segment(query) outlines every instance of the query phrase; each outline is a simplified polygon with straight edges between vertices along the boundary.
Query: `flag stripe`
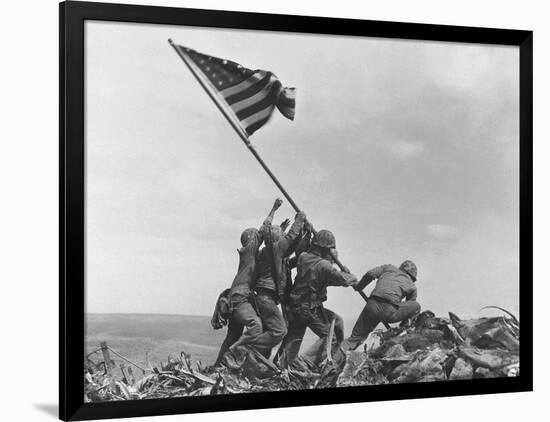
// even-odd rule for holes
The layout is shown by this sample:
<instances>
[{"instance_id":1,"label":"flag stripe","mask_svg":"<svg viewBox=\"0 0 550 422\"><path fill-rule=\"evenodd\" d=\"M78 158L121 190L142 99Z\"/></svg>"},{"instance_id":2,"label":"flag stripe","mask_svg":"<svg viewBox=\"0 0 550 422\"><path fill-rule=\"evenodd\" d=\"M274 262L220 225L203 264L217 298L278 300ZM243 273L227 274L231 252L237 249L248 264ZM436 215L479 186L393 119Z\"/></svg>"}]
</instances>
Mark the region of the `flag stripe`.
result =
<instances>
[{"instance_id":1,"label":"flag stripe","mask_svg":"<svg viewBox=\"0 0 550 422\"><path fill-rule=\"evenodd\" d=\"M237 113L242 110L257 102L261 101L264 97L268 95L273 86L275 82L274 78L272 77L269 83L260 91L254 95L231 105L231 108Z\"/></svg>"},{"instance_id":2,"label":"flag stripe","mask_svg":"<svg viewBox=\"0 0 550 422\"><path fill-rule=\"evenodd\" d=\"M263 71L258 71L247 79L237 84L224 89L219 93L225 98L226 98L240 91L249 87L253 84L259 81L264 78L267 72Z\"/></svg>"},{"instance_id":3,"label":"flag stripe","mask_svg":"<svg viewBox=\"0 0 550 422\"><path fill-rule=\"evenodd\" d=\"M246 128L246 132L248 136L252 135L256 130L260 129L263 125L267 123L270 117L271 116L269 116L265 118L261 120L260 120L255 123L251 125Z\"/></svg>"},{"instance_id":4,"label":"flag stripe","mask_svg":"<svg viewBox=\"0 0 550 422\"><path fill-rule=\"evenodd\" d=\"M254 114L246 118L241 120L242 125L246 128L259 121L260 120L264 119L265 117L269 117L271 113L273 110L274 106L269 106L261 110Z\"/></svg>"},{"instance_id":5,"label":"flag stripe","mask_svg":"<svg viewBox=\"0 0 550 422\"><path fill-rule=\"evenodd\" d=\"M225 98L226 102L231 105L249 97L255 94L265 87L269 82L271 78L269 74L266 74L261 80L238 92L232 95Z\"/></svg>"},{"instance_id":6,"label":"flag stripe","mask_svg":"<svg viewBox=\"0 0 550 422\"><path fill-rule=\"evenodd\" d=\"M231 61L207 55L185 47L177 46L176 49L208 92L213 98L224 114L241 134L250 135L268 122L275 108L279 110L284 117L293 120L295 111L295 88L284 88L273 73L263 70L251 70Z\"/></svg>"},{"instance_id":7,"label":"flag stripe","mask_svg":"<svg viewBox=\"0 0 550 422\"><path fill-rule=\"evenodd\" d=\"M236 113L238 119L242 120L254 114L268 106L274 106L276 96L280 88L280 84L274 83L268 93L261 100L256 102L250 106Z\"/></svg>"}]
</instances>

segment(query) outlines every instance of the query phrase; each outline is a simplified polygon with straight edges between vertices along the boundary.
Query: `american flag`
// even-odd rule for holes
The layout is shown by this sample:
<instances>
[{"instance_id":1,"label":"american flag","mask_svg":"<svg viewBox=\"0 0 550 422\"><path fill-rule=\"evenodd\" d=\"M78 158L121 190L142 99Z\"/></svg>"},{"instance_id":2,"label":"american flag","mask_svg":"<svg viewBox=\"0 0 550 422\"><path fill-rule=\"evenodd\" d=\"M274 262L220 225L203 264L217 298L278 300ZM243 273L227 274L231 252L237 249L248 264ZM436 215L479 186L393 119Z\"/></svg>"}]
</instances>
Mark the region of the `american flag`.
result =
<instances>
[{"instance_id":1,"label":"american flag","mask_svg":"<svg viewBox=\"0 0 550 422\"><path fill-rule=\"evenodd\" d=\"M245 132L249 136L268 122L275 107L288 119L293 120L295 113L295 88L284 88L281 83L272 72L261 70L250 70L230 60L226 60L203 54L191 49L178 45L174 45L180 54L186 57L195 70L209 85L212 90L232 112Z\"/></svg>"}]
</instances>

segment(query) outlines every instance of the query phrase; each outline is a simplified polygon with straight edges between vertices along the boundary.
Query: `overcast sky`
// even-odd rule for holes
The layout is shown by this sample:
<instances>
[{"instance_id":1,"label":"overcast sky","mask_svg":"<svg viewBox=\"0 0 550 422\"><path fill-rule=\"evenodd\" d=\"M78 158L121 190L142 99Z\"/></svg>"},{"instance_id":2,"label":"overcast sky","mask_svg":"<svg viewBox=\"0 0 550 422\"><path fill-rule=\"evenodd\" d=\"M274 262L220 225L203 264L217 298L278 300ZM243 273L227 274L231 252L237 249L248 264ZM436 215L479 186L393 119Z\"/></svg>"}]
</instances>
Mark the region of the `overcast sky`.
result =
<instances>
[{"instance_id":1,"label":"overcast sky","mask_svg":"<svg viewBox=\"0 0 550 422\"><path fill-rule=\"evenodd\" d=\"M116 312L210 314L219 291L229 286L237 269L240 232L246 227L260 225L279 192L167 42L168 38L204 53L235 61L246 67L273 71L285 86L297 87L297 109L294 123L278 115L251 137L259 152L317 229L328 228L335 233L341 260L360 277L373 266L413 259L419 267L418 298L423 308L444 316L450 310L462 316L480 315L483 305L499 305L517 313L519 306L518 238L519 49L508 47L250 31L187 28L174 26L88 22L86 26L86 300L88 312ZM330 288L328 306L352 322L362 309L363 301L352 289ZM295 215L287 202L276 215L276 221Z\"/></svg>"}]
</instances>

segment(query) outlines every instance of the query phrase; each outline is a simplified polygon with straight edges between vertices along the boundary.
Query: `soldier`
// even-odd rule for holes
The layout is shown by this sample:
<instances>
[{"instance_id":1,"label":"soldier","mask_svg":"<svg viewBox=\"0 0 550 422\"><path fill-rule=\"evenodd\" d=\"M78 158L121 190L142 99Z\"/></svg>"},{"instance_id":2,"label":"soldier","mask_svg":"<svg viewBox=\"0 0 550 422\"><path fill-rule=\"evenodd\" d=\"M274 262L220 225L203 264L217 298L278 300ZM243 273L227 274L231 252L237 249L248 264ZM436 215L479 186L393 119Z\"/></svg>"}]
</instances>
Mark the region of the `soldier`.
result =
<instances>
[{"instance_id":1,"label":"soldier","mask_svg":"<svg viewBox=\"0 0 550 422\"><path fill-rule=\"evenodd\" d=\"M322 340L328 336L332 321L335 320L335 333L339 333L333 339L333 350L343 338L343 321L337 314L322 305L327 299L327 286L352 286L357 282L357 278L352 274L341 271L334 267L331 252L335 254L335 237L329 230L320 230L313 238L309 251L301 253L298 258L296 279L290 295L290 307L292 316L287 335L279 355L281 364L290 364L298 355L303 336L308 327Z\"/></svg>"},{"instance_id":2,"label":"soldier","mask_svg":"<svg viewBox=\"0 0 550 422\"><path fill-rule=\"evenodd\" d=\"M238 346L252 344L262 332L262 323L253 305L252 288L256 280L257 257L259 248L264 240L266 234L270 232L273 218L276 211L282 204L282 200L277 198L269 214L260 229L252 228L245 229L240 237L242 248L238 249L239 257L239 268L227 295L231 314L229 318L227 335L220 349L215 365L219 365L222 359L228 350L235 352L232 360L239 360L241 354L236 351ZM246 330L243 335L244 327Z\"/></svg>"},{"instance_id":3,"label":"soldier","mask_svg":"<svg viewBox=\"0 0 550 422\"><path fill-rule=\"evenodd\" d=\"M390 264L375 267L366 273L354 288L358 291L362 290L373 281L377 280L376 286L372 292L352 331L351 336L344 341L341 346L342 351L354 350L365 341L370 333L380 322L393 323L406 320L420 312L420 304L416 301L417 295L417 289L415 284L417 277L417 267L412 261L406 260L398 268Z\"/></svg>"},{"instance_id":4,"label":"soldier","mask_svg":"<svg viewBox=\"0 0 550 422\"><path fill-rule=\"evenodd\" d=\"M292 254L302 230L306 218L304 212L298 212L292 225L286 234L279 226L274 225L271 230L270 236L266 236L265 247L260 251L258 259L258 278L255 286L256 302L264 331L258 338L256 342L257 346L266 357L270 356L272 348L278 344L284 338L287 333L286 323L278 305L284 299L287 288L287 281L286 258Z\"/></svg>"}]
</instances>

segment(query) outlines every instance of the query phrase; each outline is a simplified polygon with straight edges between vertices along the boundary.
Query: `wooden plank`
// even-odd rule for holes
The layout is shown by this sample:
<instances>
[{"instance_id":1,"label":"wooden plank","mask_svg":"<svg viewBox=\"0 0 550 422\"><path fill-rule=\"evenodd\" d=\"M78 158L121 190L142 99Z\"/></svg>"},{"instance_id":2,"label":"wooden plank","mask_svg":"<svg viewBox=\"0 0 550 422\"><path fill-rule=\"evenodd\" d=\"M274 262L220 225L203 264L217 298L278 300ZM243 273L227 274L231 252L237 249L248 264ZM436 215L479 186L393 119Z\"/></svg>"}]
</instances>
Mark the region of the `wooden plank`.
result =
<instances>
[{"instance_id":1,"label":"wooden plank","mask_svg":"<svg viewBox=\"0 0 550 422\"><path fill-rule=\"evenodd\" d=\"M100 343L101 349L103 355L105 366L106 373L110 375L111 373L111 362L109 350L107 344L105 341Z\"/></svg>"}]
</instances>

